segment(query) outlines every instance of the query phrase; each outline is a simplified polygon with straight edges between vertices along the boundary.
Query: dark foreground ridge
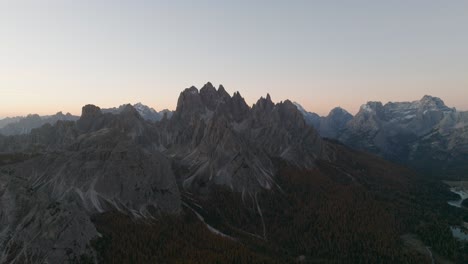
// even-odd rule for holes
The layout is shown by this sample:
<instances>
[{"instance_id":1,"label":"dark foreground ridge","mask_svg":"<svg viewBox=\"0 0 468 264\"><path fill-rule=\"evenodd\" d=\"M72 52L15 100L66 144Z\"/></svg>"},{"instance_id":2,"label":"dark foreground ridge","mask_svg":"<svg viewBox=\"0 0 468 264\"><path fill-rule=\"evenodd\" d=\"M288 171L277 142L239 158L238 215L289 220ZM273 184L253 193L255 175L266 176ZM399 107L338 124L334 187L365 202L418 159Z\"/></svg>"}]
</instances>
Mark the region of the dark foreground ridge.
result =
<instances>
[{"instance_id":1,"label":"dark foreground ridge","mask_svg":"<svg viewBox=\"0 0 468 264\"><path fill-rule=\"evenodd\" d=\"M0 136L0 262L13 263L159 263L163 262L206 263L290 263L295 261L326 263L431 263L430 254L413 243L429 246L436 257L458 261L466 259L465 245L451 236L449 225L460 223L467 214L446 205L446 200L451 197L446 189L404 168L371 155L351 150L344 146L321 138L315 129L308 125L296 105L289 101L274 103L269 94L249 108L238 91L231 96L221 85L217 90L210 82L199 90L192 86L180 94L176 110L171 117L166 114L158 121L144 119L134 105L125 105L110 111L91 105L84 106L78 121L58 121L53 125L47 124L24 135Z\"/></svg>"}]
</instances>

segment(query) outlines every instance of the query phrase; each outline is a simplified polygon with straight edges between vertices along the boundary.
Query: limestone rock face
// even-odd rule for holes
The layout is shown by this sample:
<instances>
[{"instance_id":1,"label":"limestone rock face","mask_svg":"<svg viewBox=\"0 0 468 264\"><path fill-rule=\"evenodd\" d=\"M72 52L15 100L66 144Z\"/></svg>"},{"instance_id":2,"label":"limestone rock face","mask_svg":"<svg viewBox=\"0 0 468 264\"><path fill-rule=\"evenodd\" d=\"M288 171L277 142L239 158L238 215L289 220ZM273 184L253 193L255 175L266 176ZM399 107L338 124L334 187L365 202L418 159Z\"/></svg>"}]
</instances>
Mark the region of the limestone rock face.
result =
<instances>
[{"instance_id":1,"label":"limestone rock face","mask_svg":"<svg viewBox=\"0 0 468 264\"><path fill-rule=\"evenodd\" d=\"M35 130L31 134L6 138L0 145L5 156L16 155L13 151L21 151L31 155L24 155L24 161L12 159L0 167L0 263L11 258L15 248L19 246L24 249L32 263L41 263L46 260L52 263L65 263L67 256L67 249L71 249L79 256L87 251L86 245L98 235L90 219L91 214L113 210L117 210L138 217L151 217L163 213L178 213L181 208L179 192L169 159L159 151L157 141L159 137L152 124L143 120L132 106L128 106L119 115L103 114L97 106L84 106L81 118L76 122L57 122L55 126L47 125Z\"/></svg>"},{"instance_id":2,"label":"limestone rock face","mask_svg":"<svg viewBox=\"0 0 468 264\"><path fill-rule=\"evenodd\" d=\"M123 105L111 111L103 110L93 104L82 107L82 116L76 121L58 121L53 125L48 124L33 130L28 134L6 137L0 135L0 263L16 257L21 261L14 248L21 247L33 263L62 263L66 261L68 248L77 255L88 253L88 243L99 235L90 219L93 214L116 210L137 217L155 218L160 214L178 214L182 208L181 191L202 195L220 186L226 187L247 197L253 197L261 190L273 190L279 187L275 182L278 160L303 168L314 168L316 159L330 159L334 155L313 127L307 125L301 113L293 103L288 100L275 104L269 95L259 100L252 108L248 106L238 91L230 96L222 85L217 90L210 82L199 89L191 86L180 94L176 110L170 119L167 112L159 122L141 116L141 106Z\"/></svg>"},{"instance_id":3,"label":"limestone rock face","mask_svg":"<svg viewBox=\"0 0 468 264\"><path fill-rule=\"evenodd\" d=\"M254 192L262 188L270 189L275 185L273 177L277 171L271 158L279 158L301 166L313 167L316 158L323 156L323 146L320 138L314 129L306 125L303 117L294 105L289 101L282 102L277 104L273 103L269 95L265 98L261 98L252 108L248 107L241 95L237 92L231 97L221 85L217 91L209 82L199 91L193 87L187 89L181 93L176 111L167 126L167 141L163 144L167 150L168 155L174 157L179 166L186 168L187 173L178 176L185 188L203 191L214 185L223 184L236 191L244 191Z\"/></svg>"}]
</instances>

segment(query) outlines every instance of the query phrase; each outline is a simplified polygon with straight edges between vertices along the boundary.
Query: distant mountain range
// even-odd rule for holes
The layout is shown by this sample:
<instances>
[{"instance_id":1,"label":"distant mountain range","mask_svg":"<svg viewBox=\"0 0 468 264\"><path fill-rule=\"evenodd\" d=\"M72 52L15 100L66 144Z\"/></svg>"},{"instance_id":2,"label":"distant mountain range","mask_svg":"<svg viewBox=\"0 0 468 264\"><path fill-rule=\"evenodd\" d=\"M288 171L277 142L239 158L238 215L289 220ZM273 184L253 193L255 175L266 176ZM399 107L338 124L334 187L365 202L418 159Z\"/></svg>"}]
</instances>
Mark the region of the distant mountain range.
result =
<instances>
[{"instance_id":1,"label":"distant mountain range","mask_svg":"<svg viewBox=\"0 0 468 264\"><path fill-rule=\"evenodd\" d=\"M329 138L338 138L340 133L344 129L346 125L353 117L350 113L340 107L337 107L331 110L327 116L320 116L315 113L306 111L298 102L293 103L296 105L298 109L303 115L305 119L306 123L316 128L319 133L322 137Z\"/></svg>"},{"instance_id":2,"label":"distant mountain range","mask_svg":"<svg viewBox=\"0 0 468 264\"><path fill-rule=\"evenodd\" d=\"M421 100L410 102L391 102L384 105L380 102L369 102L361 106L360 110L354 117L343 109L336 108L326 117L320 117L316 114L305 111L300 105L298 107L308 124L316 128L321 136L338 140L354 148L377 154L387 159L409 165L427 174L431 174L440 178L468 178L468 112L461 112L447 106L439 98L425 95Z\"/></svg>"},{"instance_id":3,"label":"distant mountain range","mask_svg":"<svg viewBox=\"0 0 468 264\"><path fill-rule=\"evenodd\" d=\"M366 104L355 118L342 109L334 109L329 116L315 119L317 129L308 124L307 112L288 100L274 103L268 94L249 107L238 91L230 95L221 85L217 89L209 82L201 88L191 87L181 91L175 112L162 115L140 104L102 110L96 105L85 105L78 120L60 120L45 124L27 133L8 136L0 135L0 263L267 263L432 263L434 255L460 262L468 258L461 242L454 239L450 232L450 225L463 225L463 212L450 210L447 200L453 198L446 187L412 171L373 155L351 149L336 141L321 138L318 131L344 139L356 131L358 139L349 138L346 142L356 142L358 148L368 142L379 149L387 149L387 136L402 130L426 136L449 115L460 117L453 109L443 107L438 100L427 98L418 103L385 106L375 103ZM386 124L398 123L396 132L387 132Z\"/></svg>"},{"instance_id":4,"label":"distant mountain range","mask_svg":"<svg viewBox=\"0 0 468 264\"><path fill-rule=\"evenodd\" d=\"M0 129L9 124L12 123L18 122L21 119L25 117L16 116L18 117L7 117L3 119L0 119Z\"/></svg>"},{"instance_id":5,"label":"distant mountain range","mask_svg":"<svg viewBox=\"0 0 468 264\"><path fill-rule=\"evenodd\" d=\"M79 119L79 116L74 116L69 113L64 115L61 111L56 114L48 116L40 116L36 114L31 114L25 117L8 117L0 120L0 134L8 136L13 135L26 134L31 132L31 130L39 127L45 124L49 124L54 125L58 120L67 121L75 121ZM140 103L132 105L145 120L156 122L162 120L165 114L168 118L172 118L172 111L166 109L159 112L147 106ZM126 105L120 105L122 106L106 109L102 109L102 113L107 113L118 114L124 109Z\"/></svg>"},{"instance_id":6,"label":"distant mountain range","mask_svg":"<svg viewBox=\"0 0 468 264\"><path fill-rule=\"evenodd\" d=\"M133 105L133 106L143 119L154 122L159 121L163 119L165 114L169 119L172 117L173 111L172 111L165 109L159 112L158 112L154 109L141 103L137 103ZM111 108L106 109L102 109L103 114L104 113L108 113L117 114L123 111L126 106L127 105L120 105L122 106Z\"/></svg>"},{"instance_id":7,"label":"distant mountain range","mask_svg":"<svg viewBox=\"0 0 468 264\"><path fill-rule=\"evenodd\" d=\"M40 116L36 114L31 114L25 117L21 117L7 118L0 120L0 134L7 135L5 136L11 135L26 134L31 132L31 130L39 127L45 124L55 124L58 120L71 121L76 121L79 117L71 115L70 113L64 114L61 112L59 112L54 115L46 116Z\"/></svg>"}]
</instances>

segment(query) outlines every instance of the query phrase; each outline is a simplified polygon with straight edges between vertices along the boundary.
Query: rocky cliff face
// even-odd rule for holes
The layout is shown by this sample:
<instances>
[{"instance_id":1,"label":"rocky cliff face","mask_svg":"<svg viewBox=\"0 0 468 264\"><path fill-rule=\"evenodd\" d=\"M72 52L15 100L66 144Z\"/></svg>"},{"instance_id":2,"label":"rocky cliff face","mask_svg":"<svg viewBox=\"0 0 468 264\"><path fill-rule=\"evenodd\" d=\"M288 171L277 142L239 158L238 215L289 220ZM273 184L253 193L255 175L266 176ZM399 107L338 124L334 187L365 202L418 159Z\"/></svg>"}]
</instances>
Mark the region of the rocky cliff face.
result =
<instances>
[{"instance_id":1,"label":"rocky cliff face","mask_svg":"<svg viewBox=\"0 0 468 264\"><path fill-rule=\"evenodd\" d=\"M167 131L164 145L167 150L168 155L174 157L180 166L187 168L188 173L183 176L184 186L199 189L205 188L212 184L224 184L237 191L247 191L254 192L260 188L271 189L274 184L273 177L275 170L271 159L275 157L284 159L290 162L312 167L316 158L324 155L322 142L315 130L305 125L303 117L290 101L274 104L269 95L265 98L261 98L252 108L248 107L241 95L237 92L231 97L221 85L217 91L209 82L199 91L194 87L185 90L180 95L176 112L167 125Z\"/></svg>"},{"instance_id":2,"label":"rocky cliff face","mask_svg":"<svg viewBox=\"0 0 468 264\"><path fill-rule=\"evenodd\" d=\"M274 103L269 96L261 98L251 109L237 91L231 97L221 85L217 90L210 82L201 89L191 87L181 92L174 116L155 123L143 118L133 105L123 105L118 112L109 113L93 105L85 105L78 121L58 121L53 125L48 124L33 130L28 134L0 138L0 261L18 261L64 263L70 250L76 254L90 253L86 246L91 240L99 235L90 219L93 214L116 210L137 217L156 217L160 214L177 214L181 209L181 191L204 195L217 186L224 186L256 201L256 193L261 190L272 190L278 188L274 178L277 172L276 159L283 160L293 166L310 169L314 168L316 159L330 160L334 155L312 127L307 126L302 115L290 101Z\"/></svg>"},{"instance_id":3,"label":"rocky cliff face","mask_svg":"<svg viewBox=\"0 0 468 264\"><path fill-rule=\"evenodd\" d=\"M102 114L98 106L88 105L83 108L81 118L75 123L58 122L55 126L45 126L35 130L30 135L16 136L12 142L7 138L8 142L22 143L6 149L7 143L3 143L2 151L9 150L2 158L20 151L32 153L23 162L9 162L1 167L0 178L0 227L1 262L12 260L24 261L24 257L30 262L41 263L46 260L52 263L63 263L66 259L68 249L79 254L85 253L87 243L98 235L89 217L95 213L111 210L116 210L139 217L148 217L162 213L177 213L180 209L180 196L170 162L159 150L153 139L157 137L150 124L145 122L132 106L128 106L118 115ZM16 255L19 247L23 255Z\"/></svg>"}]
</instances>

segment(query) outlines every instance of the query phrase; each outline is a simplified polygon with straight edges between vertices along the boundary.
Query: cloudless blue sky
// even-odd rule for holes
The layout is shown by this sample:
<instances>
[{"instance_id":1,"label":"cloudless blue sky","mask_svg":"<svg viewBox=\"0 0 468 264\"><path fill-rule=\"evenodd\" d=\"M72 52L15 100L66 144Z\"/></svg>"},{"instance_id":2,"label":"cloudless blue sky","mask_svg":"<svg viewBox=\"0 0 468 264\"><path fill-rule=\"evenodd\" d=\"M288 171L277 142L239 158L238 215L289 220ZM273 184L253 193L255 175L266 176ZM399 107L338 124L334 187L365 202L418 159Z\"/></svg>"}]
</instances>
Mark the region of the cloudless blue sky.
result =
<instances>
[{"instance_id":1,"label":"cloudless blue sky","mask_svg":"<svg viewBox=\"0 0 468 264\"><path fill-rule=\"evenodd\" d=\"M339 105L354 113L362 103L370 100L389 101L407 101L420 99L425 93L441 97L450 106L468 111L468 1L415 0L299 1L185 1L56 0L0 0L0 116L22 115L32 112L48 114L61 110L79 114L82 105L90 103L105 107L140 101L157 109L169 108L174 110L180 91L192 85L200 87L207 81L224 85L229 92L240 91L250 105L269 92L274 101L289 99L300 102L305 108L322 114Z\"/></svg>"}]
</instances>

